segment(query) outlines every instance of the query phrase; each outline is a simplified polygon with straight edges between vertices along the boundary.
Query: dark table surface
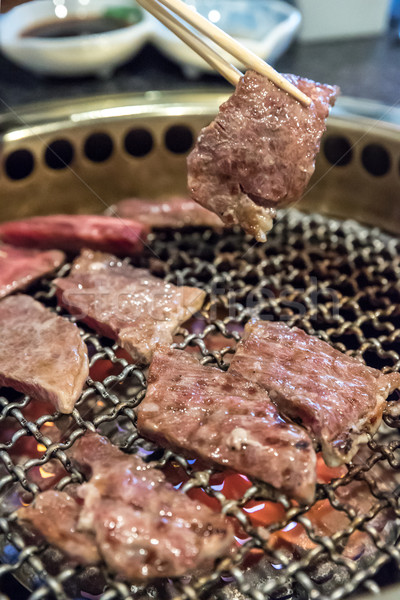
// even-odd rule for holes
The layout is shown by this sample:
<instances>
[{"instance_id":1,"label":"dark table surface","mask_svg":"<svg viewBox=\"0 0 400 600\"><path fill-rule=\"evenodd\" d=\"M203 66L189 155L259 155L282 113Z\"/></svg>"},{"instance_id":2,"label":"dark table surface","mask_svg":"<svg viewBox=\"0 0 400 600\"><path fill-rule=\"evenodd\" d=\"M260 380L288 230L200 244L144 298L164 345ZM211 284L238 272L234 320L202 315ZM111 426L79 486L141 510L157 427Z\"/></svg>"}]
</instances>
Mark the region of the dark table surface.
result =
<instances>
[{"instance_id":1,"label":"dark table surface","mask_svg":"<svg viewBox=\"0 0 400 600\"><path fill-rule=\"evenodd\" d=\"M312 44L303 45L296 43L281 57L275 67L282 72L293 72L316 80L339 84L344 95L374 99L393 106L400 105L400 45L393 28L387 35L378 38L361 40ZM0 55L0 110L32 102L55 99L65 99L98 94L111 94L125 92L142 92L152 89L168 90L209 86L220 89L224 83L221 78L211 75L202 76L199 80L188 81L184 76L181 69L165 58L153 47L147 45L137 57L117 70L110 80L101 80L94 78L71 79L51 78L39 78L17 67L5 58ZM15 600L23 600L26 596L19 585L14 583L10 577L6 577L0 584L0 598L2 593Z\"/></svg>"},{"instance_id":2,"label":"dark table surface","mask_svg":"<svg viewBox=\"0 0 400 600\"><path fill-rule=\"evenodd\" d=\"M338 84L345 95L368 98L394 105L400 103L400 44L393 28L386 35L378 38L302 45L296 42L279 60L275 66L280 72L291 72L325 82ZM110 94L124 92L140 92L152 89L167 90L179 89L190 86L193 88L206 86L219 88L226 83L218 76L204 75L196 80L188 80L183 74L180 68L160 54L156 49L149 45L144 48L137 57L118 69L112 78L105 80L94 78L76 78L68 79L44 77L38 77L16 66L0 55L0 101L3 105L0 110L31 102L54 99L65 99L100 94Z\"/></svg>"}]
</instances>

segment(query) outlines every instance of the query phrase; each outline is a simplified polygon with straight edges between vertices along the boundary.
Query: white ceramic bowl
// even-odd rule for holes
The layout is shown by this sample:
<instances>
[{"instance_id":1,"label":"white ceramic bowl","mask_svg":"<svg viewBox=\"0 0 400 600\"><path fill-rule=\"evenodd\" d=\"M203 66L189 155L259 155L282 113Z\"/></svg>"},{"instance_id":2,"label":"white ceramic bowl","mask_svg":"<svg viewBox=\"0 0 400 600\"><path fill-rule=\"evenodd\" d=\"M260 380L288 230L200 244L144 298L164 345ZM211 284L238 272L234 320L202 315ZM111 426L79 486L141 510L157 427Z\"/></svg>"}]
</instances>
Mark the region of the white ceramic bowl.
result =
<instances>
[{"instance_id":1,"label":"white ceramic bowl","mask_svg":"<svg viewBox=\"0 0 400 600\"><path fill-rule=\"evenodd\" d=\"M148 40L154 27L149 14L143 11L143 20L136 24L105 33L54 39L21 37L21 33L25 30L55 17L55 4L50 0L34 0L16 7L4 15L0 21L0 45L4 54L18 64L41 74L48 74L68 76L89 75L108 76L117 67L139 51ZM64 5L68 12L68 17L82 17L97 16L110 7L128 7L137 6L134 0L65 0Z\"/></svg>"},{"instance_id":2,"label":"white ceramic bowl","mask_svg":"<svg viewBox=\"0 0 400 600\"><path fill-rule=\"evenodd\" d=\"M274 63L287 48L295 35L301 23L301 13L295 8L280 0L185 0L195 9L260 57L270 63ZM159 22L153 18L154 31L152 41L161 51L171 59L181 64L187 74L195 76L201 72L212 71L211 67L201 58ZM240 63L225 53L221 52L231 63L240 68Z\"/></svg>"}]
</instances>

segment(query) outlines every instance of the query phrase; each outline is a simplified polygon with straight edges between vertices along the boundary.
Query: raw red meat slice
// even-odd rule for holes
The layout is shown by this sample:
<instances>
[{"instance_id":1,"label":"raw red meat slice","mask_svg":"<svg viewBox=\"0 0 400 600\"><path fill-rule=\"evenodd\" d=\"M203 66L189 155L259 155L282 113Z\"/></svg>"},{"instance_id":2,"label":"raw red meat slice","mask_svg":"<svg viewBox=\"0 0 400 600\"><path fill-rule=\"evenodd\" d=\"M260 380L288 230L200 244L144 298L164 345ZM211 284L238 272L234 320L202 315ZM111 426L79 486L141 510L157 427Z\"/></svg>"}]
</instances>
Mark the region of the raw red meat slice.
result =
<instances>
[{"instance_id":1,"label":"raw red meat slice","mask_svg":"<svg viewBox=\"0 0 400 600\"><path fill-rule=\"evenodd\" d=\"M384 375L378 370L365 366L361 361L341 353L325 342L295 327L291 328L282 323L253 320L246 325L244 335L231 361L229 372L238 373L266 389L282 414L299 422L322 448L324 459L329 466L335 466L351 460L360 445L376 432L380 424L387 397L392 391L400 386L400 374L395 373Z\"/></svg>"},{"instance_id":2,"label":"raw red meat slice","mask_svg":"<svg viewBox=\"0 0 400 600\"><path fill-rule=\"evenodd\" d=\"M313 172L329 108L334 102L339 88L286 74L287 79L312 99L311 107L306 108L291 96L278 88L267 78L253 71L248 71L240 81L233 95L220 108L219 114L211 124L202 130L195 146L188 158L188 184L192 198L206 208L215 212L229 226L238 223L259 241L265 241L277 208L297 201L302 195Z\"/></svg>"},{"instance_id":3,"label":"raw red meat slice","mask_svg":"<svg viewBox=\"0 0 400 600\"><path fill-rule=\"evenodd\" d=\"M71 413L80 394L89 371L87 350L76 325L57 315L29 296L25 295L15 295L0 301L0 386L8 386L38 399L50 402L62 413Z\"/></svg>"},{"instance_id":4,"label":"raw red meat slice","mask_svg":"<svg viewBox=\"0 0 400 600\"><path fill-rule=\"evenodd\" d=\"M223 224L219 217L213 212L207 210L194 201L189 198L183 197L173 197L161 200L134 198L125 199L119 202L107 212L110 214L116 214L120 217L133 219L151 228L181 228L187 226L213 227L222 228Z\"/></svg>"},{"instance_id":5,"label":"raw red meat slice","mask_svg":"<svg viewBox=\"0 0 400 600\"><path fill-rule=\"evenodd\" d=\"M223 467L227 467L261 480L301 502L311 502L314 498L316 478L316 457L310 437L299 427L286 422L281 418L266 392L256 385L239 376L226 373L214 367L202 366L195 357L183 351L164 348L156 351L149 372L147 393L138 410L138 428L145 435L156 442Z\"/></svg>"},{"instance_id":6,"label":"raw red meat slice","mask_svg":"<svg viewBox=\"0 0 400 600\"><path fill-rule=\"evenodd\" d=\"M30 284L45 275L52 272L63 263L65 256L61 251L56 250L44 251L44 252L32 249L20 248L4 244L0 246L0 299L15 291L24 289Z\"/></svg>"},{"instance_id":7,"label":"raw red meat slice","mask_svg":"<svg viewBox=\"0 0 400 600\"><path fill-rule=\"evenodd\" d=\"M7 243L20 246L47 249L52 248L59 248L66 251L78 252L83 248L91 248L95 250L109 251L121 256L141 254L149 230L144 225L133 220L94 215L50 215L29 218L0 224L0 239Z\"/></svg>"},{"instance_id":8,"label":"raw red meat slice","mask_svg":"<svg viewBox=\"0 0 400 600\"><path fill-rule=\"evenodd\" d=\"M149 271L135 268L111 255L85 251L75 260L70 276L56 280L59 302L70 312L76 315L99 333L115 340L132 355L134 359L142 363L150 362L153 350L158 343L171 344L176 329L202 307L205 297L205 292L197 288L176 286L151 275Z\"/></svg>"}]
</instances>

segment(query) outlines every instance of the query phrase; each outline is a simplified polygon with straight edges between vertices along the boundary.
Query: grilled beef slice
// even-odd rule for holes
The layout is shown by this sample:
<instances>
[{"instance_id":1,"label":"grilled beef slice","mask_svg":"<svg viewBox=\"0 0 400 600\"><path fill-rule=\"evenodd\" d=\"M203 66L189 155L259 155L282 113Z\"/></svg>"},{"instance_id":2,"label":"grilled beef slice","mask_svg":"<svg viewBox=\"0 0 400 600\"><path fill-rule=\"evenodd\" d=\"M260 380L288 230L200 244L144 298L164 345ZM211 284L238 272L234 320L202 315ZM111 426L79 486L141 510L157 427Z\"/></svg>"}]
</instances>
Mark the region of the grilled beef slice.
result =
<instances>
[{"instance_id":1,"label":"grilled beef slice","mask_svg":"<svg viewBox=\"0 0 400 600\"><path fill-rule=\"evenodd\" d=\"M58 250L40 251L34 249L20 248L4 244L0 246L0 299L15 291L24 289L29 285L43 276L52 272L64 262L64 253Z\"/></svg>"},{"instance_id":2,"label":"grilled beef slice","mask_svg":"<svg viewBox=\"0 0 400 600\"><path fill-rule=\"evenodd\" d=\"M68 311L77 316L100 334L114 339L131 354L134 359L144 364L150 362L153 350L158 343L171 344L176 329L202 307L206 293L197 288L176 286L151 275L148 270L135 268L111 255L88 251L84 251L75 261L70 276L55 280L58 290L58 300Z\"/></svg>"},{"instance_id":3,"label":"grilled beef slice","mask_svg":"<svg viewBox=\"0 0 400 600\"><path fill-rule=\"evenodd\" d=\"M121 201L106 212L109 214L115 214L122 218L133 219L151 228L181 228L189 226L200 227L222 228L223 224L219 217L213 212L207 210L189 198L177 196L161 200L159 199L155 200L136 198L129 198Z\"/></svg>"},{"instance_id":4,"label":"grilled beef slice","mask_svg":"<svg viewBox=\"0 0 400 600\"><path fill-rule=\"evenodd\" d=\"M231 361L229 372L238 373L264 388L268 393L282 415L300 422L316 442L321 445L324 458L328 466L335 466L350 461L360 447L379 427L387 396L400 385L400 374L395 373L384 375L378 370L368 367L359 360L341 353L325 342L295 327L291 328L282 323L252 320L246 325L244 335Z\"/></svg>"},{"instance_id":5,"label":"grilled beef slice","mask_svg":"<svg viewBox=\"0 0 400 600\"><path fill-rule=\"evenodd\" d=\"M138 411L138 428L142 433L158 443L223 467L230 468L263 481L303 503L312 501L315 493L316 473L316 456L309 436L298 426L285 422L278 414L267 393L257 385L237 375L226 373L214 367L202 366L195 357L179 350L164 348L156 350L149 370L147 394Z\"/></svg>"},{"instance_id":6,"label":"grilled beef slice","mask_svg":"<svg viewBox=\"0 0 400 600\"><path fill-rule=\"evenodd\" d=\"M82 507L77 498L63 491L48 490L40 493L30 505L23 507L17 511L19 521L29 525L50 543L64 551L72 561L85 565L98 563L100 558L94 538L89 534L78 530L80 514Z\"/></svg>"},{"instance_id":7,"label":"grilled beef slice","mask_svg":"<svg viewBox=\"0 0 400 600\"><path fill-rule=\"evenodd\" d=\"M95 250L112 252L121 256L130 256L140 254L147 236L148 228L132 219L119 219L107 216L91 215L61 215L39 216L0 224L0 239L7 243L20 246L47 249L56 248L70 252L78 252L83 248L90 248Z\"/></svg>"},{"instance_id":8,"label":"grilled beef slice","mask_svg":"<svg viewBox=\"0 0 400 600\"><path fill-rule=\"evenodd\" d=\"M248 71L239 82L233 95L222 105L216 118L211 124L202 130L195 146L188 158L188 185L192 198L206 208L215 212L228 227L238 223L259 241L265 241L277 208L291 204L300 199L313 172L330 105L334 103L339 88L286 74L287 79L312 99L312 103L308 109L265 77L253 71Z\"/></svg>"},{"instance_id":9,"label":"grilled beef slice","mask_svg":"<svg viewBox=\"0 0 400 600\"><path fill-rule=\"evenodd\" d=\"M21 294L9 297L0 302L0 386L7 386L38 399L51 402L61 413L70 413L80 395L89 371L87 350L76 325L57 315L29 296Z\"/></svg>"},{"instance_id":10,"label":"grilled beef slice","mask_svg":"<svg viewBox=\"0 0 400 600\"><path fill-rule=\"evenodd\" d=\"M82 536L90 541L97 552L92 552L91 559L95 564L101 557L112 571L131 581L144 581L152 578L181 576L190 572L212 568L216 559L229 553L234 543L233 529L225 517L194 501L165 481L163 473L134 455L125 455L105 438L93 433L87 433L76 441L69 452L70 459L87 475L89 482L76 487L76 495L81 504L78 517L75 506L71 508L71 517L68 525L60 521L57 505L47 492L38 495L32 506L18 510L19 520L29 524L73 559L87 564L88 553L81 546ZM48 536L45 518L50 526Z\"/></svg>"}]
</instances>

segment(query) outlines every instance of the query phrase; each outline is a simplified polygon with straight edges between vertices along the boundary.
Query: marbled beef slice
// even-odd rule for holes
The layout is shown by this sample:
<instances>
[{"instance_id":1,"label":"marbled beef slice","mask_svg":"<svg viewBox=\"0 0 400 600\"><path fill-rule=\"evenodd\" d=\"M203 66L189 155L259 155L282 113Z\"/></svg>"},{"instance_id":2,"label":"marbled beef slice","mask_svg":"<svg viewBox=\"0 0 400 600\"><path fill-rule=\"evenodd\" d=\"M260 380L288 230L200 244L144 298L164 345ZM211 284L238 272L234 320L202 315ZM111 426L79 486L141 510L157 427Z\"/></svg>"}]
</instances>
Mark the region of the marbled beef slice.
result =
<instances>
[{"instance_id":1,"label":"marbled beef slice","mask_svg":"<svg viewBox=\"0 0 400 600\"><path fill-rule=\"evenodd\" d=\"M194 315L202 307L206 293L198 288L174 285L154 276L146 269L139 269L119 260L115 256L86 250L75 260L70 276L56 280L58 300L68 311L77 316L100 334L115 340L132 355L134 359L143 364L149 363L154 349L158 343L172 344L173 336L179 325Z\"/></svg>"},{"instance_id":2,"label":"marbled beef slice","mask_svg":"<svg viewBox=\"0 0 400 600\"><path fill-rule=\"evenodd\" d=\"M36 399L51 402L61 413L71 413L80 395L89 371L87 348L82 340L77 326L66 319L59 316L29 296L23 294L8 297L0 302L0 386L7 386Z\"/></svg>"},{"instance_id":3,"label":"marbled beef slice","mask_svg":"<svg viewBox=\"0 0 400 600\"><path fill-rule=\"evenodd\" d=\"M233 95L222 105L216 118L210 125L202 130L194 148L188 158L188 184L191 197L204 207L215 212L229 226L238 223L259 241L265 241L267 233L272 226L276 209L293 203L300 199L315 168L315 162L329 109L334 102L339 90L336 86L322 84L292 75L285 77L313 100L308 108L304 106L265 77L253 71L248 71L239 82Z\"/></svg>"},{"instance_id":4,"label":"marbled beef slice","mask_svg":"<svg viewBox=\"0 0 400 600\"><path fill-rule=\"evenodd\" d=\"M368 440L368 436L374 434L380 425L387 395L400 386L400 373L393 373L384 375L379 370L366 366L362 361L339 352L327 343L295 327L289 328L285 323L253 320L246 325L244 335L230 364L229 372L238 373L263 387L277 406L281 414L300 423L322 449L326 463L332 467L350 461L360 446Z\"/></svg>"},{"instance_id":5,"label":"marbled beef slice","mask_svg":"<svg viewBox=\"0 0 400 600\"><path fill-rule=\"evenodd\" d=\"M180 350L159 348L155 353L149 372L147 393L138 410L138 428L146 436L160 444L185 453L191 457L196 456L209 463L225 468L230 468L254 478L261 480L303 503L311 502L314 498L316 478L316 458L310 437L301 428L282 419L265 391L256 384L248 381L239 375L233 375L209 366L202 366L194 356Z\"/></svg>"}]
</instances>

